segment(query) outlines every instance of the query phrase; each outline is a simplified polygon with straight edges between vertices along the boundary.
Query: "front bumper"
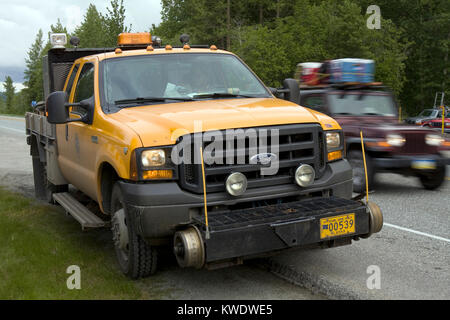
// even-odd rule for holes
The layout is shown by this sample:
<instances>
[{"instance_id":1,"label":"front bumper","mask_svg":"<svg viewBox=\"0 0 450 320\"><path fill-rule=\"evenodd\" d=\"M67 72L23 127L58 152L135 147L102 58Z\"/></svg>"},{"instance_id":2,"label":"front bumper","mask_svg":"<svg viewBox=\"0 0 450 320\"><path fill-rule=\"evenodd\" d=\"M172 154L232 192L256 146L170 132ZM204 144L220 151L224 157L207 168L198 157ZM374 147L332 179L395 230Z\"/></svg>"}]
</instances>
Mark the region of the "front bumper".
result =
<instances>
[{"instance_id":1,"label":"front bumper","mask_svg":"<svg viewBox=\"0 0 450 320\"><path fill-rule=\"evenodd\" d=\"M219 213L209 216L209 240L206 236L206 227L203 219L196 219L195 224L200 233L203 240L205 251L205 263L211 263L241 257L252 257L290 248L314 245L325 247L331 247L335 245L350 244L352 239L357 239L361 236L366 237L371 234L370 230L371 220L369 212L363 203L351 200L332 197L330 198L320 198L285 204L225 213ZM321 227L325 228L320 222L323 218L339 216L353 214L355 218L355 228L354 232L330 238L321 236Z\"/></svg>"},{"instance_id":2,"label":"front bumper","mask_svg":"<svg viewBox=\"0 0 450 320\"><path fill-rule=\"evenodd\" d=\"M438 154L430 155L411 156L407 155L403 156L383 157L374 157L373 159L374 167L382 169L407 169L412 167L414 161L423 160L431 160L435 161L437 167L448 165L450 165L450 158L446 158Z\"/></svg>"},{"instance_id":3,"label":"front bumper","mask_svg":"<svg viewBox=\"0 0 450 320\"><path fill-rule=\"evenodd\" d=\"M203 217L204 200L202 195L195 194L181 189L176 182L165 182L141 184L121 181L120 184L126 209L129 213L133 215L136 222L136 229L142 237L149 239L157 239L171 237L180 226L192 224L196 217ZM234 197L222 192L207 194L208 207L222 206L231 206L246 203L262 203L266 200L279 199L294 196L307 196L313 194L320 196L328 195L348 199L352 197L352 170L347 160L341 160L328 164L325 174L311 186L306 188L301 188L294 183L290 184L256 188L247 190L243 196Z\"/></svg>"}]
</instances>

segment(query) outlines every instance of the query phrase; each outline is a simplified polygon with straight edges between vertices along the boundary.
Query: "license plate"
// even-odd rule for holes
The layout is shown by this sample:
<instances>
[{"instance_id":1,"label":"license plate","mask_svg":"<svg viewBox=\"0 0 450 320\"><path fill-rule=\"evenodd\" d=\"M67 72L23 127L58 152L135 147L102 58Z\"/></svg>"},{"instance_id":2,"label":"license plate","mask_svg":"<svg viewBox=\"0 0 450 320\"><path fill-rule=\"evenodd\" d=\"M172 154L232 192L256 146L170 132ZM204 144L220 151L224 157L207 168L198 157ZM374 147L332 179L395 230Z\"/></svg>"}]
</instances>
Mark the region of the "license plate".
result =
<instances>
[{"instance_id":1,"label":"license plate","mask_svg":"<svg viewBox=\"0 0 450 320\"><path fill-rule=\"evenodd\" d=\"M342 215L324 218L320 219L320 237L321 239L334 237L349 234L355 233L355 215L356 214L352 213Z\"/></svg>"},{"instance_id":2,"label":"license plate","mask_svg":"<svg viewBox=\"0 0 450 320\"><path fill-rule=\"evenodd\" d=\"M426 170L431 170L436 169L436 161L434 160L414 160L411 165L413 169Z\"/></svg>"}]
</instances>

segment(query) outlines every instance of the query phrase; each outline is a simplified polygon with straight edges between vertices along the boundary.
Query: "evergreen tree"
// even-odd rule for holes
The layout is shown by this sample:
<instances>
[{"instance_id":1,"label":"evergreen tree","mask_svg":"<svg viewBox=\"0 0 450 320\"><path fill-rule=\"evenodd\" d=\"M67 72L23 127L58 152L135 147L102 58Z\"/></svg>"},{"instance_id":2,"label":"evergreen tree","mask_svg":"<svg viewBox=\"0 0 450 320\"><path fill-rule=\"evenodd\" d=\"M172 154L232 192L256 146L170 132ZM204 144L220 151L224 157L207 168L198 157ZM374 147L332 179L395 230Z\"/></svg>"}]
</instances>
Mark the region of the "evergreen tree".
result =
<instances>
[{"instance_id":1,"label":"evergreen tree","mask_svg":"<svg viewBox=\"0 0 450 320\"><path fill-rule=\"evenodd\" d=\"M111 10L108 6L106 17L104 18L105 22L107 42L107 47L113 47L117 45L117 39L119 34L125 32L130 32L131 28L131 24L129 27L125 26L125 8L123 5L123 0L116 0L112 0L110 4L111 6Z\"/></svg>"},{"instance_id":2,"label":"evergreen tree","mask_svg":"<svg viewBox=\"0 0 450 320\"><path fill-rule=\"evenodd\" d=\"M75 29L74 34L80 38L80 43L79 47L90 48L107 47L110 43L110 37L107 37L107 29L106 20L104 16L98 11L95 5L90 4L84 16L84 19L80 26Z\"/></svg>"},{"instance_id":3,"label":"evergreen tree","mask_svg":"<svg viewBox=\"0 0 450 320\"><path fill-rule=\"evenodd\" d=\"M4 87L6 100L5 101L5 113L12 113L14 109L13 100L14 102L15 89L13 85L13 81L11 77L6 75L5 80L3 85Z\"/></svg>"},{"instance_id":4,"label":"evergreen tree","mask_svg":"<svg viewBox=\"0 0 450 320\"><path fill-rule=\"evenodd\" d=\"M42 76L42 63L41 56L43 48L43 33L41 29L40 29L37 34L34 42L28 52L28 56L25 61L26 61L26 69L24 73L24 77L25 81L24 84L26 87L25 91L27 98L30 102L34 100L39 101L43 99Z\"/></svg>"}]
</instances>

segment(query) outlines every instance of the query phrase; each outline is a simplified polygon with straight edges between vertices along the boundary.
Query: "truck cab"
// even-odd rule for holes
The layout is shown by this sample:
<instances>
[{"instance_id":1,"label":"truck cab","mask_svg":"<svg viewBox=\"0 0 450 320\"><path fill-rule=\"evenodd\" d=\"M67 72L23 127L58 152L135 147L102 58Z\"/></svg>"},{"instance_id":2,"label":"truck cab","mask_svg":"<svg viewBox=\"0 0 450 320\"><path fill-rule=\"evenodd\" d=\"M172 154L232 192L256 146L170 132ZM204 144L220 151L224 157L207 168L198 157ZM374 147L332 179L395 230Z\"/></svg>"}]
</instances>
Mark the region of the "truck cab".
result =
<instances>
[{"instance_id":1,"label":"truck cab","mask_svg":"<svg viewBox=\"0 0 450 320\"><path fill-rule=\"evenodd\" d=\"M84 228L110 227L118 262L122 272L132 278L146 277L156 271L157 249L170 243L180 266L201 268L241 263L244 259L307 246L330 247L347 244L380 231L382 226L382 213L375 204L352 199L352 170L344 155L344 141L341 126L329 116L298 106L298 83L292 79L285 80L283 89L269 89L235 54L209 46L190 46L184 35L181 47L161 46L148 34L119 34L119 47L109 49L52 49L44 60L46 103L26 115L28 139L31 149L37 196L62 205ZM83 202L73 196L73 189L98 206L98 213L91 212ZM281 95L284 99L276 98L273 93Z\"/></svg>"}]
</instances>

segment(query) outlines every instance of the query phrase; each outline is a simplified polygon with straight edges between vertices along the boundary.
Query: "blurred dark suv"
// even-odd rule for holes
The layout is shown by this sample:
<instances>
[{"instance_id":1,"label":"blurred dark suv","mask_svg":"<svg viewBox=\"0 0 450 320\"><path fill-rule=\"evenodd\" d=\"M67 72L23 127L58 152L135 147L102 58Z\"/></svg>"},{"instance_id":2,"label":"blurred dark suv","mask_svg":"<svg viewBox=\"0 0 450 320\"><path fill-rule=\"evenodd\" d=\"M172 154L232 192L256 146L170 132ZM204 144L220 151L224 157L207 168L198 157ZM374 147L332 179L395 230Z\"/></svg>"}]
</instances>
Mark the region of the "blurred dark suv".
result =
<instances>
[{"instance_id":1,"label":"blurred dark suv","mask_svg":"<svg viewBox=\"0 0 450 320\"><path fill-rule=\"evenodd\" d=\"M400 124L398 120L398 108L393 95L388 88L380 85L324 85L316 87L300 87L300 105L304 106L331 116L336 119L344 130L346 151L347 157L353 167L353 173L354 191L360 193L365 191L365 179L360 134L361 130L363 133L365 146L369 188L374 188L374 177L377 172L392 172L410 176L417 176L425 189L436 189L445 181L446 165L450 163L450 158L445 158L440 151L449 150L450 141L446 140L442 135L428 128L405 124Z\"/></svg>"}]
</instances>

